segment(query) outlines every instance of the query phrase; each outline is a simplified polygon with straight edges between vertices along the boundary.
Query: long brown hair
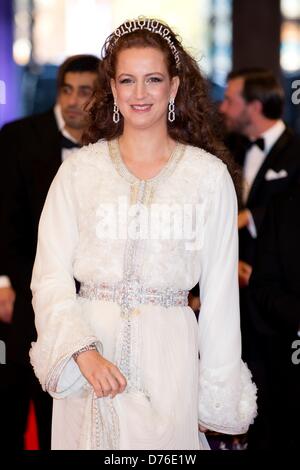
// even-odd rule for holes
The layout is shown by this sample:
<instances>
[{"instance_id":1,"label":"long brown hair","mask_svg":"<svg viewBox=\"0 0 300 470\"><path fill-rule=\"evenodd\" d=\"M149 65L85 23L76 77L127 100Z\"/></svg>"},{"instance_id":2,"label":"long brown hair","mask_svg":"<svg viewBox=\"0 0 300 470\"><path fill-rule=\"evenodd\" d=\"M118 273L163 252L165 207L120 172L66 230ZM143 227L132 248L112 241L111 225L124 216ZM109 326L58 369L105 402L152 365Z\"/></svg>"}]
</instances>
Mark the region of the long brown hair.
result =
<instances>
[{"instance_id":1,"label":"long brown hair","mask_svg":"<svg viewBox=\"0 0 300 470\"><path fill-rule=\"evenodd\" d=\"M95 142L102 138L109 140L119 137L123 131L123 118L120 114L120 120L117 125L112 121L114 100L111 88L111 79L115 78L116 66L118 55L122 50L137 47L141 48L150 47L158 49L164 54L170 77L179 76L180 84L175 100L176 118L173 123L168 122L168 132L171 138L179 142L202 148L220 158L227 166L237 189L239 188L239 173L233 161L226 148L217 137L216 131L219 127L217 110L212 104L208 96L208 89L207 84L201 73L196 61L183 47L179 38L168 25L158 20L144 19L148 22L154 21L160 26L169 30L171 39L176 49L180 64L177 64L174 52L164 37L145 28L136 30L117 37L115 32L108 37L102 49L102 59L100 63L98 86L93 99L93 104L90 110L90 124L84 138L85 143ZM125 31L124 23L117 29Z\"/></svg>"}]
</instances>

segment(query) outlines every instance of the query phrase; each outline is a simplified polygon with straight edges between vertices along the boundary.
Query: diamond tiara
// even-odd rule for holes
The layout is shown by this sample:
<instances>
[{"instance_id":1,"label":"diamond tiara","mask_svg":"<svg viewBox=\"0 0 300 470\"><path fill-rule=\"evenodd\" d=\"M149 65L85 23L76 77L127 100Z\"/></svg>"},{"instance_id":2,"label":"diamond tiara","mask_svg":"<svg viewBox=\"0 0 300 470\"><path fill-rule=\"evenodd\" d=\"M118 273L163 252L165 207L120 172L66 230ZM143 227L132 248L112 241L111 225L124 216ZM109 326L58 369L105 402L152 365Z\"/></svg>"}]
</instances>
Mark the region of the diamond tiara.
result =
<instances>
[{"instance_id":1,"label":"diamond tiara","mask_svg":"<svg viewBox=\"0 0 300 470\"><path fill-rule=\"evenodd\" d=\"M144 30L146 29L151 32L160 35L163 39L167 41L173 55L176 63L176 67L179 68L180 64L180 56L178 51L174 43L170 30L164 25L155 19L150 19L139 17L138 19L130 20L125 21L124 23L115 30L113 34L115 38L114 39L113 46L116 44L120 37L138 30Z\"/></svg>"}]
</instances>

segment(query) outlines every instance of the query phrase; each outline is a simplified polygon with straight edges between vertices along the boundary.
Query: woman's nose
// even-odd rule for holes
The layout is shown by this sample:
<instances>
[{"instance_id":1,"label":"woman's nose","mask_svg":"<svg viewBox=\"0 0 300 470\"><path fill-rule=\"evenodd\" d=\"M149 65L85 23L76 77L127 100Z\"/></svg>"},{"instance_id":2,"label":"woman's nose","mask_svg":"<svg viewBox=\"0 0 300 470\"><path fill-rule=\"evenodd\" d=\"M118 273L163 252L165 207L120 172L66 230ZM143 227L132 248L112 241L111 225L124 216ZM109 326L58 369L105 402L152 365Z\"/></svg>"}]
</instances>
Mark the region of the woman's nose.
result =
<instances>
[{"instance_id":1,"label":"woman's nose","mask_svg":"<svg viewBox=\"0 0 300 470\"><path fill-rule=\"evenodd\" d=\"M146 94L147 94L146 87L146 83L143 81L138 81L136 84L135 92L136 98L140 100L144 98L145 98Z\"/></svg>"}]
</instances>

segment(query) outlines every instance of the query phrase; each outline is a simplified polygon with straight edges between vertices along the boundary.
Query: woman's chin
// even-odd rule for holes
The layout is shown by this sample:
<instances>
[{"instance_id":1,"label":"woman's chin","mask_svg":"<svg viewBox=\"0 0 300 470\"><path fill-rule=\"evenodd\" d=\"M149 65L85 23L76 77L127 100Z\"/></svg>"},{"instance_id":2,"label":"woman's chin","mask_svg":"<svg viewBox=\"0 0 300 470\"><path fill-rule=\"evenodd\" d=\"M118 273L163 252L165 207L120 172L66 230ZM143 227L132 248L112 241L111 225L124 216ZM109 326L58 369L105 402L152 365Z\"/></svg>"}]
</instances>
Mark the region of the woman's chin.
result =
<instances>
[{"instance_id":1,"label":"woman's chin","mask_svg":"<svg viewBox=\"0 0 300 470\"><path fill-rule=\"evenodd\" d=\"M125 128L129 128L139 130L148 130L156 128L160 126L164 127L166 124L166 120L158 120L150 119L145 116L139 116L139 118L137 119L132 119L125 122Z\"/></svg>"}]
</instances>

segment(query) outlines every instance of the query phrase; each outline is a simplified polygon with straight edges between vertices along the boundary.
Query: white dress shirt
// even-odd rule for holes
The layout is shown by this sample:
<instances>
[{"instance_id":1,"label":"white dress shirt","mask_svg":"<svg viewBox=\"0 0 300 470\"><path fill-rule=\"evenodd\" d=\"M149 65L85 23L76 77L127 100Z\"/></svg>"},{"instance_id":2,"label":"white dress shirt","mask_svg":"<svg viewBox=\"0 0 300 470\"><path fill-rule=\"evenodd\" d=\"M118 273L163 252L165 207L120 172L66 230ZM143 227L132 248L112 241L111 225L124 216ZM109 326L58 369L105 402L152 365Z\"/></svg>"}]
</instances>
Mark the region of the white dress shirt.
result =
<instances>
[{"instance_id":1,"label":"white dress shirt","mask_svg":"<svg viewBox=\"0 0 300 470\"><path fill-rule=\"evenodd\" d=\"M264 138L265 146L263 152L257 145L253 145L246 153L245 161L243 169L243 179L244 183L243 192L243 200L246 205L246 203L253 183L255 178L265 159L268 154L273 146L282 134L284 131L286 126L282 120L278 120L274 125L258 137ZM250 221L247 227L249 231L253 238L257 237L256 227L252 216L250 210Z\"/></svg>"},{"instance_id":2,"label":"white dress shirt","mask_svg":"<svg viewBox=\"0 0 300 470\"><path fill-rule=\"evenodd\" d=\"M73 143L78 144L78 142L65 128L65 122L62 115L61 109L59 104L56 104L54 108L54 114L56 119L57 125L60 131L64 136L65 137L73 142ZM64 148L62 150L62 161L63 161L69 156L73 153L76 148L72 149Z\"/></svg>"},{"instance_id":3,"label":"white dress shirt","mask_svg":"<svg viewBox=\"0 0 300 470\"><path fill-rule=\"evenodd\" d=\"M59 104L56 104L54 108L54 114L59 131L68 139L75 143L79 142L71 136L69 132L65 129L65 123L62 114L61 109ZM0 288L9 287L12 285L8 276L0 276ZM63 161L67 158L73 153L76 148L72 149L63 148L62 151L62 161Z\"/></svg>"}]
</instances>

